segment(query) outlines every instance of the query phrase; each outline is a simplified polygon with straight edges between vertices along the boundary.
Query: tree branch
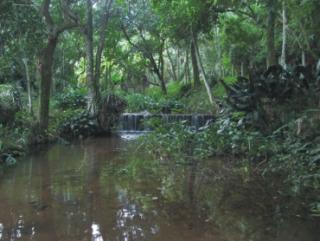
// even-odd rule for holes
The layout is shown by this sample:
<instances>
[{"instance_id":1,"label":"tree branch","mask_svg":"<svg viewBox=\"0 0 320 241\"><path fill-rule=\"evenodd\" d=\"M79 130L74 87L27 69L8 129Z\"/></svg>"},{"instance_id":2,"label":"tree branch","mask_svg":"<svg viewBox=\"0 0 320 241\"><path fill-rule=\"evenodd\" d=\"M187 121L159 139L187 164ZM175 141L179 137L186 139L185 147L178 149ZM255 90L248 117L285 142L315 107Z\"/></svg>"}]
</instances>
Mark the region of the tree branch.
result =
<instances>
[{"instance_id":1,"label":"tree branch","mask_svg":"<svg viewBox=\"0 0 320 241\"><path fill-rule=\"evenodd\" d=\"M44 0L41 7L40 12L44 18L45 21L47 26L48 26L50 32L51 31L54 29L54 23L49 11L51 0Z\"/></svg>"},{"instance_id":2,"label":"tree branch","mask_svg":"<svg viewBox=\"0 0 320 241\"><path fill-rule=\"evenodd\" d=\"M111 8L113 3L113 0L105 0L105 6L104 10L105 12L103 16L102 22L100 30L98 46L96 54L95 69L95 79L98 79L100 76L100 71L102 54L105 47L105 39L107 27L109 20L111 12Z\"/></svg>"}]
</instances>

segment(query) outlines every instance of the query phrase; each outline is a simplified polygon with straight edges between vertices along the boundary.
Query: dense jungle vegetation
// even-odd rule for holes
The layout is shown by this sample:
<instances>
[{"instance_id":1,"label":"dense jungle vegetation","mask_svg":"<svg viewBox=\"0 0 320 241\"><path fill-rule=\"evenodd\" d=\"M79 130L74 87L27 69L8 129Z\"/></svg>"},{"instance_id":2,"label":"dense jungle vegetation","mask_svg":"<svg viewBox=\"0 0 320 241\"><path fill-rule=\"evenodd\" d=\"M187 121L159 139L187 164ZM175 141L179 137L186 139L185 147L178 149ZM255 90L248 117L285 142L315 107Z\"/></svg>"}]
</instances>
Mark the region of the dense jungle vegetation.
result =
<instances>
[{"instance_id":1,"label":"dense jungle vegetation","mask_svg":"<svg viewBox=\"0 0 320 241\"><path fill-rule=\"evenodd\" d=\"M274 216L287 209L287 214L319 221L320 211L320 61L320 1L314 0L85 0L0 0L0 169L4 172L35 147L50 142L68 143L73 140L109 134L116 129L120 114L125 112L174 113L201 113L214 115L216 119L196 132L182 122L172 124L160 123L156 118L150 121L154 131L134 141L136 151L144 151L155 161L130 160L122 171L129 176L151 174L170 179L174 185L176 175L186 167L217 158L223 160L225 167L216 181L227 187L229 178L236 178L239 189L245 192L248 186L256 182L257 193L262 189L269 194L261 199L272 199L271 209ZM210 197L203 197L204 205L209 205Z\"/></svg>"}]
</instances>

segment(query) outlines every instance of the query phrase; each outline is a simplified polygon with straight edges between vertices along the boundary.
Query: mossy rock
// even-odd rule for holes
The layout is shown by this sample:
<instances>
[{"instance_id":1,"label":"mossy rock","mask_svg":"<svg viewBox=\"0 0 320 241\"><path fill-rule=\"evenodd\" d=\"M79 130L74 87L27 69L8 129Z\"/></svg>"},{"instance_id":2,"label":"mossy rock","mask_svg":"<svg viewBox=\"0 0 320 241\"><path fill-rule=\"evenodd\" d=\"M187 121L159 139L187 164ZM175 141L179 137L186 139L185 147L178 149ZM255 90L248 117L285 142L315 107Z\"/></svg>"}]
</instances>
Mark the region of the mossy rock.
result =
<instances>
[{"instance_id":1,"label":"mossy rock","mask_svg":"<svg viewBox=\"0 0 320 241\"><path fill-rule=\"evenodd\" d=\"M15 115L21 108L21 105L19 93L13 86L9 85L0 85L0 123L6 125L8 125L14 121Z\"/></svg>"}]
</instances>

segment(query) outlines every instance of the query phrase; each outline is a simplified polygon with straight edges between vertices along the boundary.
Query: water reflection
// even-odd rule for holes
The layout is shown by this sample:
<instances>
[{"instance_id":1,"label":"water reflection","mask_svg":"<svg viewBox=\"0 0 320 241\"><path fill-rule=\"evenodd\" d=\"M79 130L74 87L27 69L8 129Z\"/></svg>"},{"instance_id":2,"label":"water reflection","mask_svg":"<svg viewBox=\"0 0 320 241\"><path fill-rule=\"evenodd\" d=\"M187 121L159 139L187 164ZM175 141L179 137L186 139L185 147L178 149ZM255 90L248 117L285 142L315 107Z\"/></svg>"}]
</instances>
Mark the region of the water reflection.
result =
<instances>
[{"instance_id":1,"label":"water reflection","mask_svg":"<svg viewBox=\"0 0 320 241\"><path fill-rule=\"evenodd\" d=\"M153 176L135 174L131 177L115 175L126 159L119 154L127 146L127 141L119 139L104 139L90 140L77 145L65 146L58 145L31 157L30 159L20 163L16 169L10 170L0 179L0 241L10 240L59 241L164 241L212 241L241 240L269 241L264 234L267 217L259 218L255 213L251 213L251 220L247 219L248 209L242 207L242 200L232 186L225 186L219 185L219 171L194 163L183 167L160 170ZM285 237L284 231L276 241L315 241L311 236L300 240L291 236ZM239 207L232 209L226 208L231 196ZM313 232L304 229L302 224L299 229L305 237ZM208 224L205 219L215 220L216 225ZM221 195L229 198L222 199L227 203L219 203ZM261 204L264 197L253 197ZM290 230L291 224L284 230ZM247 216L240 213L245 211Z\"/></svg>"},{"instance_id":2,"label":"water reflection","mask_svg":"<svg viewBox=\"0 0 320 241\"><path fill-rule=\"evenodd\" d=\"M2 239L3 235L4 226L1 222L0 224L0 241Z\"/></svg>"},{"instance_id":3,"label":"water reflection","mask_svg":"<svg viewBox=\"0 0 320 241\"><path fill-rule=\"evenodd\" d=\"M95 241L103 241L103 239L102 235L100 231L100 227L99 224L94 223L91 225L92 235L92 239L90 240Z\"/></svg>"}]
</instances>

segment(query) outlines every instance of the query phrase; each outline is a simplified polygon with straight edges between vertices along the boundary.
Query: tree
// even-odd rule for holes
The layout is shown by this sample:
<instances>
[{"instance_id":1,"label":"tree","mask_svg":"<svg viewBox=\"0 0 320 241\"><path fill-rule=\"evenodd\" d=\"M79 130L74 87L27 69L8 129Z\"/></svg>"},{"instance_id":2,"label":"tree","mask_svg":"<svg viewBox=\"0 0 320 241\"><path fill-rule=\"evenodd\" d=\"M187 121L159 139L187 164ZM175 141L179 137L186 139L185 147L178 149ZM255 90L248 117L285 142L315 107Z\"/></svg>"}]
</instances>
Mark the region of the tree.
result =
<instances>
[{"instance_id":1,"label":"tree","mask_svg":"<svg viewBox=\"0 0 320 241\"><path fill-rule=\"evenodd\" d=\"M188 41L189 43L193 70L194 82L194 86L199 86L200 80L200 72L201 72L210 102L218 109L218 105L214 101L211 91L206 73L202 62L198 44L198 37L200 33L208 33L216 20L218 15L217 9L214 3L210 1L196 1L190 0L186 1L178 0L172 0L170 1L162 1L158 2L154 1L154 6L158 9L157 12L161 17L162 27L167 35L174 39Z\"/></svg>"},{"instance_id":2,"label":"tree","mask_svg":"<svg viewBox=\"0 0 320 241\"><path fill-rule=\"evenodd\" d=\"M167 94L166 82L164 76L164 70L165 66L164 55L166 40L161 28L159 28L158 24L158 17L154 13L151 8L151 6L148 2L143 0L136 1L138 2L133 3L129 1L123 8L122 25L122 29L124 36L130 45L137 51L141 52L144 57L149 60L149 67L153 73L157 76L163 94Z\"/></svg>"},{"instance_id":3,"label":"tree","mask_svg":"<svg viewBox=\"0 0 320 241\"><path fill-rule=\"evenodd\" d=\"M82 29L85 38L86 52L87 63L86 66L87 80L89 91L88 105L88 109L91 115L95 115L97 112L100 98L99 83L101 64L102 54L105 46L106 32L109 16L110 18L110 13L113 2L113 0L105 0L101 16L99 34L99 39L97 45L97 51L94 59L94 45L93 36L94 32L93 19L93 6L92 0L86 0L86 23Z\"/></svg>"},{"instance_id":4,"label":"tree","mask_svg":"<svg viewBox=\"0 0 320 241\"><path fill-rule=\"evenodd\" d=\"M281 58L280 62L284 69L287 69L286 59L287 37L287 16L286 5L285 1L283 1L282 12L282 24L283 28L282 33L282 45Z\"/></svg>"},{"instance_id":5,"label":"tree","mask_svg":"<svg viewBox=\"0 0 320 241\"><path fill-rule=\"evenodd\" d=\"M77 27L78 25L77 19L74 16L70 9L70 5L69 1L65 0L61 1L62 12L60 12L60 16L62 19L62 23L56 22L53 18L50 12L51 4L51 0L43 0L40 11L41 15L44 19L47 30L47 42L45 46L41 51L39 55L38 67L40 75L40 91L39 114L39 126L44 133L48 128L49 120L49 113L50 95L52 79L52 75L53 59L56 47L58 43L59 37L64 31Z\"/></svg>"},{"instance_id":6,"label":"tree","mask_svg":"<svg viewBox=\"0 0 320 241\"><path fill-rule=\"evenodd\" d=\"M17 3L13 1L3 0L0 5L0 26L1 30L0 51L0 67L1 65L0 78L0 82L8 82L17 86L21 86L23 90L27 90L28 100L28 111L32 114L32 95L33 87L35 84L35 59L37 50L43 45L42 40L44 29L38 13L30 0L24 0Z\"/></svg>"},{"instance_id":7,"label":"tree","mask_svg":"<svg viewBox=\"0 0 320 241\"><path fill-rule=\"evenodd\" d=\"M268 0L266 4L268 13L267 24L267 60L268 66L275 65L277 64L277 58L275 46L275 28L277 12L277 0Z\"/></svg>"}]
</instances>

